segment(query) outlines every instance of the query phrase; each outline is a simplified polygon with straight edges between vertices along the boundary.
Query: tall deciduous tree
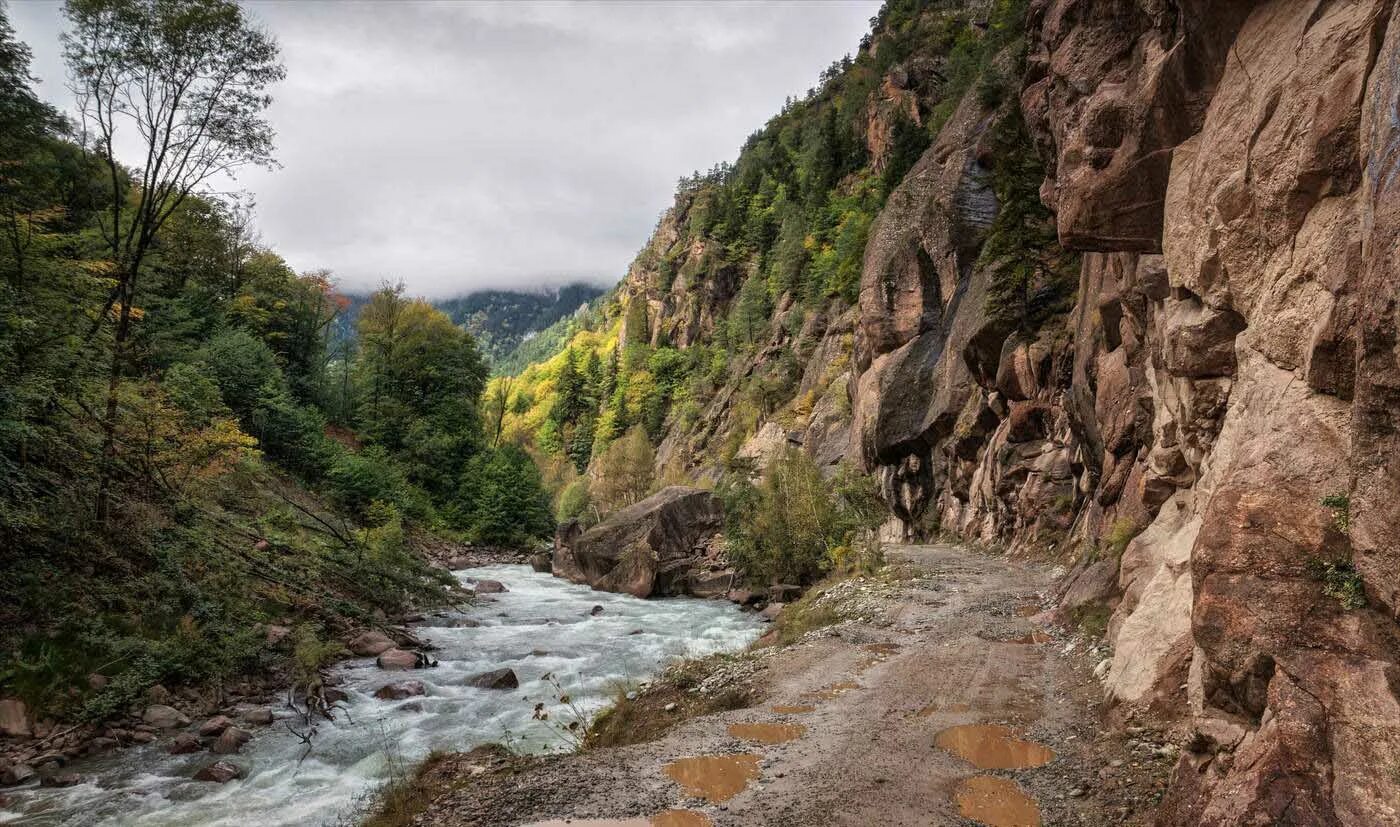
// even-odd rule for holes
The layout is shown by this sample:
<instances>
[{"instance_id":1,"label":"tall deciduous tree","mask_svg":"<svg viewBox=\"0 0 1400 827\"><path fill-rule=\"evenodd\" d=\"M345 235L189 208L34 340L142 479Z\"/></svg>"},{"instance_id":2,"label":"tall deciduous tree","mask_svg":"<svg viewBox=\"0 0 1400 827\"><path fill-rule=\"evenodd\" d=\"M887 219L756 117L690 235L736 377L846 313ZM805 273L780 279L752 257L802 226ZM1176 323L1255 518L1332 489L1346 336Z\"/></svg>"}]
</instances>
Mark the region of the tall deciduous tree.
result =
<instances>
[{"instance_id":1,"label":"tall deciduous tree","mask_svg":"<svg viewBox=\"0 0 1400 827\"><path fill-rule=\"evenodd\" d=\"M95 152L107 166L111 188L108 216L99 226L113 265L113 286L99 324L116 308L113 355L103 420L102 479L97 499L98 520L105 521L108 514L120 385L127 363L139 277L158 231L190 194L213 179L248 165L272 165L273 131L262 114L271 101L266 89L285 75L274 39L247 20L241 7L231 0L68 0L66 11L72 30L64 36L65 55L79 109L81 142ZM130 192L115 152L135 144L141 160L131 172Z\"/></svg>"}]
</instances>

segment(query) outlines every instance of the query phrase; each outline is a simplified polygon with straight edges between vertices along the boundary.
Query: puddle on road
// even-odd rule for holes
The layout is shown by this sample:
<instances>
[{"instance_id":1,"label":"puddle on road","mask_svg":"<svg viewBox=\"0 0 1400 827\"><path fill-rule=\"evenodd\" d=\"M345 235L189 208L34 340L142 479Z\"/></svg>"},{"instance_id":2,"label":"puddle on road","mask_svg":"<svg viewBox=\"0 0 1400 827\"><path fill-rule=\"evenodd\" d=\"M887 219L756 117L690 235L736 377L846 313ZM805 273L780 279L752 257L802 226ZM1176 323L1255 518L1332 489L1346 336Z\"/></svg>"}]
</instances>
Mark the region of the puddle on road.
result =
<instances>
[{"instance_id":1,"label":"puddle on road","mask_svg":"<svg viewBox=\"0 0 1400 827\"><path fill-rule=\"evenodd\" d=\"M955 792L954 799L961 815L990 827L1041 827L1042 823L1038 806L1014 781L990 776L976 776L962 781Z\"/></svg>"},{"instance_id":2,"label":"puddle on road","mask_svg":"<svg viewBox=\"0 0 1400 827\"><path fill-rule=\"evenodd\" d=\"M769 708L773 712L779 714L804 714L814 712L816 707L812 705L775 705Z\"/></svg>"},{"instance_id":3,"label":"puddle on road","mask_svg":"<svg viewBox=\"0 0 1400 827\"><path fill-rule=\"evenodd\" d=\"M803 735L807 730L806 726L799 724L765 723L735 723L729 725L727 729L730 736L741 739L766 744L778 744L797 739Z\"/></svg>"},{"instance_id":4,"label":"puddle on road","mask_svg":"<svg viewBox=\"0 0 1400 827\"><path fill-rule=\"evenodd\" d=\"M745 789L749 783L759 777L759 756L752 754L702 756L680 759L667 764L664 769L665 773L682 787L688 795L703 798L713 803L726 801Z\"/></svg>"},{"instance_id":5,"label":"puddle on road","mask_svg":"<svg viewBox=\"0 0 1400 827\"><path fill-rule=\"evenodd\" d=\"M1035 615L1041 613L1042 609L1038 603L1030 603L1019 607L1014 611L1017 617L1027 618Z\"/></svg>"},{"instance_id":6,"label":"puddle on road","mask_svg":"<svg viewBox=\"0 0 1400 827\"><path fill-rule=\"evenodd\" d=\"M801 696L806 699L823 700L829 700L838 697L846 692L863 688L861 685L855 682L846 681L833 684L820 690L805 693Z\"/></svg>"},{"instance_id":7,"label":"puddle on road","mask_svg":"<svg viewBox=\"0 0 1400 827\"><path fill-rule=\"evenodd\" d=\"M936 737L935 746L959 756L980 769L1014 769L1039 767L1053 760L1055 753L1040 744L1016 738L1012 730L999 725L973 724L952 727L941 731Z\"/></svg>"},{"instance_id":8,"label":"puddle on road","mask_svg":"<svg viewBox=\"0 0 1400 827\"><path fill-rule=\"evenodd\" d=\"M667 810L652 816L621 819L556 819L529 824L525 827L711 827L712 821L703 813L687 810Z\"/></svg>"}]
</instances>

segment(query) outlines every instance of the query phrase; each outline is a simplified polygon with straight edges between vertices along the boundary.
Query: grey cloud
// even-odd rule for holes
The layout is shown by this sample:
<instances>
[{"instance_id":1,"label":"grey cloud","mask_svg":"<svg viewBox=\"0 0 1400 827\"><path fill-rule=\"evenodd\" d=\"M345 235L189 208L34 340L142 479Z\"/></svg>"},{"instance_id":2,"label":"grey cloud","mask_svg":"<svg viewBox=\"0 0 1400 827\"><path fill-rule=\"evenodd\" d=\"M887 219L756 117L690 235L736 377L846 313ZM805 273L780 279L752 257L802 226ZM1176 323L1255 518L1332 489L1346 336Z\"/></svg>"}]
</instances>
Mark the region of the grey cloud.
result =
<instances>
[{"instance_id":1,"label":"grey cloud","mask_svg":"<svg viewBox=\"0 0 1400 827\"><path fill-rule=\"evenodd\" d=\"M247 2L247 6L282 43L289 79L276 89L271 119L278 132L279 170L245 170L234 186L255 194L262 237L299 268L329 267L351 288L402 278L414 292L443 296L487 286L531 286L581 278L605 284L618 279L666 206L678 177L733 157L745 137L779 109L786 96L803 94L827 64L855 48L878 1L789 3L319 2ZM57 3L21 2L10 5L11 22L34 50L45 97L67 105L58 40L62 17Z\"/></svg>"}]
</instances>

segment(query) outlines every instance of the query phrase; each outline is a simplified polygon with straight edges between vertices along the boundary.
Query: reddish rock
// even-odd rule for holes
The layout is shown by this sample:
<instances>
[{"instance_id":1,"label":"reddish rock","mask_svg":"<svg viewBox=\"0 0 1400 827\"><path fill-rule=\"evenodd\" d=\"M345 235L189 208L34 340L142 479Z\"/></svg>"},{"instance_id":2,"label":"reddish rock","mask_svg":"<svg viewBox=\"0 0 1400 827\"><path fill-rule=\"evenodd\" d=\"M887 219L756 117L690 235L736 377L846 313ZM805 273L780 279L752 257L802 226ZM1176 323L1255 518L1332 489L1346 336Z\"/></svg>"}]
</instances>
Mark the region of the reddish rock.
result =
<instances>
[{"instance_id":1,"label":"reddish rock","mask_svg":"<svg viewBox=\"0 0 1400 827\"><path fill-rule=\"evenodd\" d=\"M490 594L501 593L509 591L504 584L496 580L485 579L475 581L473 588L477 594Z\"/></svg>"},{"instance_id":2,"label":"reddish rock","mask_svg":"<svg viewBox=\"0 0 1400 827\"><path fill-rule=\"evenodd\" d=\"M162 704L152 704L145 709L141 719L148 725L157 729L172 729L189 725L190 719L180 711L170 706Z\"/></svg>"},{"instance_id":3,"label":"reddish rock","mask_svg":"<svg viewBox=\"0 0 1400 827\"><path fill-rule=\"evenodd\" d=\"M368 630L358 635L349 641L348 648L354 655L362 657L377 656L386 651L395 647L395 642L379 630Z\"/></svg>"},{"instance_id":4,"label":"reddish rock","mask_svg":"<svg viewBox=\"0 0 1400 827\"><path fill-rule=\"evenodd\" d=\"M46 775L40 780L40 787L58 788L75 786L82 783L82 777L76 773L55 773L57 774Z\"/></svg>"},{"instance_id":5,"label":"reddish rock","mask_svg":"<svg viewBox=\"0 0 1400 827\"><path fill-rule=\"evenodd\" d=\"M202 751L204 747L198 736L191 733L179 733L173 739L167 751L173 755L178 755L187 754Z\"/></svg>"},{"instance_id":6,"label":"reddish rock","mask_svg":"<svg viewBox=\"0 0 1400 827\"><path fill-rule=\"evenodd\" d=\"M245 723L253 725L267 725L273 722L274 716L271 710L266 708L254 708L244 712L241 717Z\"/></svg>"},{"instance_id":7,"label":"reddish rock","mask_svg":"<svg viewBox=\"0 0 1400 827\"><path fill-rule=\"evenodd\" d=\"M410 697L426 695L426 687L423 682L415 680L397 682L385 685L374 692L374 697L384 700L400 700Z\"/></svg>"},{"instance_id":8,"label":"reddish rock","mask_svg":"<svg viewBox=\"0 0 1400 827\"><path fill-rule=\"evenodd\" d=\"M469 678L465 685L477 688L492 690L504 690L518 688L519 684L518 678L512 669L503 668L479 674Z\"/></svg>"},{"instance_id":9,"label":"reddish rock","mask_svg":"<svg viewBox=\"0 0 1400 827\"><path fill-rule=\"evenodd\" d=\"M387 670L404 670L420 668L422 656L417 653L395 648L391 648L381 653L376 661L379 668Z\"/></svg>"},{"instance_id":10,"label":"reddish rock","mask_svg":"<svg viewBox=\"0 0 1400 827\"><path fill-rule=\"evenodd\" d=\"M217 754L234 754L239 752L244 744L251 740L251 733L234 726L229 726L222 732L210 747L211 751Z\"/></svg>"},{"instance_id":11,"label":"reddish rock","mask_svg":"<svg viewBox=\"0 0 1400 827\"><path fill-rule=\"evenodd\" d=\"M218 783L224 783L244 777L244 771L236 765L230 762L221 760L208 765L201 769L193 776L194 780L199 781Z\"/></svg>"},{"instance_id":12,"label":"reddish rock","mask_svg":"<svg viewBox=\"0 0 1400 827\"><path fill-rule=\"evenodd\" d=\"M207 737L217 736L233 725L232 720L224 715L219 715L205 721L199 728L198 733L200 736Z\"/></svg>"}]
</instances>

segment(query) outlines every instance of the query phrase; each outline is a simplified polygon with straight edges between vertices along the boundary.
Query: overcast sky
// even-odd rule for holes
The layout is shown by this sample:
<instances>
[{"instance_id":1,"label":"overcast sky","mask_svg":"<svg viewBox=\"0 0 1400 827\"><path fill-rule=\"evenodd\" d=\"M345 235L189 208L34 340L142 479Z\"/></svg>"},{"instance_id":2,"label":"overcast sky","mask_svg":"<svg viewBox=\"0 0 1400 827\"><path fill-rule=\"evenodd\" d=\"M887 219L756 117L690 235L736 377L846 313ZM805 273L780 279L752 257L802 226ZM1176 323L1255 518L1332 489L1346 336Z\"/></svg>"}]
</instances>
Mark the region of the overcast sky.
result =
<instances>
[{"instance_id":1,"label":"overcast sky","mask_svg":"<svg viewBox=\"0 0 1400 827\"><path fill-rule=\"evenodd\" d=\"M235 186L253 193L262 239L300 269L331 268L347 288L373 287L384 280L403 280L414 293L446 297L482 287L550 285L578 279L609 285L618 280L670 201L677 177L734 157L743 139L779 110L786 96L804 94L830 62L855 49L879 3L875 0L815 2L705 2L569 4L556 2L339 2L251 0L244 5L280 40L289 78L275 89L270 119L276 129L279 170L245 170ZM11 0L9 12L18 36L32 47L43 97L70 108L60 51L61 5L47 0Z\"/></svg>"}]
</instances>

